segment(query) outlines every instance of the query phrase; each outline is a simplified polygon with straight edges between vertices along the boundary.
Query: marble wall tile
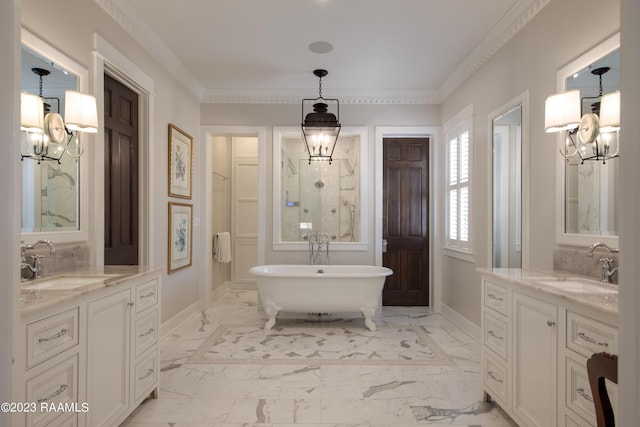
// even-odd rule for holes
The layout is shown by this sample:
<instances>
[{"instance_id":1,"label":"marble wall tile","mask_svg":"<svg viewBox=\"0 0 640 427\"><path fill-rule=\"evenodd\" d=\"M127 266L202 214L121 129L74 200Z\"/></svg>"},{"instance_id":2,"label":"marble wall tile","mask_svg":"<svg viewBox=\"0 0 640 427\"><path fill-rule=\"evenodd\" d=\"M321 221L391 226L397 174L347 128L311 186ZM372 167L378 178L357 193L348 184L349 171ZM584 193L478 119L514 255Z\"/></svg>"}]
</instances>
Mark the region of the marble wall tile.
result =
<instances>
[{"instance_id":1,"label":"marble wall tile","mask_svg":"<svg viewBox=\"0 0 640 427\"><path fill-rule=\"evenodd\" d=\"M34 264L30 257L37 254L45 256L41 261L42 267L42 276L45 277L57 274L74 269L88 267L91 265L90 256L90 248L88 244L76 244L62 245L56 245L56 250L54 254L50 254L49 247L45 244L35 249L26 251L26 259L29 264Z\"/></svg>"},{"instance_id":2,"label":"marble wall tile","mask_svg":"<svg viewBox=\"0 0 640 427\"><path fill-rule=\"evenodd\" d=\"M619 259L618 254L609 252L598 247L594 252L593 257L587 257L587 249L574 249L558 248L554 250L553 264L554 262L554 270L563 271L591 277L596 280L600 280L602 268L602 264L599 259L606 257L614 260L613 267L619 266ZM618 282L618 274L611 276L613 284Z\"/></svg>"}]
</instances>

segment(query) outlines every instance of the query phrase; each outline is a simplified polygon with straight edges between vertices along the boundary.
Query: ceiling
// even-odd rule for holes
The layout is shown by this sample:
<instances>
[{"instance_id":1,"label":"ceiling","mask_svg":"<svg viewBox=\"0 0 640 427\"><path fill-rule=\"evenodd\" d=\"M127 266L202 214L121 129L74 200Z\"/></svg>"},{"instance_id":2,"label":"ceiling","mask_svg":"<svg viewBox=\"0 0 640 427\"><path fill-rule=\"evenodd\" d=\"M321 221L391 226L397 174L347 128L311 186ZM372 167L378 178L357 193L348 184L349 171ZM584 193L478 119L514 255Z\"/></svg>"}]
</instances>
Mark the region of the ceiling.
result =
<instances>
[{"instance_id":1,"label":"ceiling","mask_svg":"<svg viewBox=\"0 0 640 427\"><path fill-rule=\"evenodd\" d=\"M301 98L317 95L318 81L311 71L317 68L327 69L329 73L323 80L323 96L341 98L341 102L437 103L453 91L534 16L549 0L113 0L97 2L172 74L199 97L202 102L297 102ZM318 41L331 43L333 49L327 53L313 53L308 46Z\"/></svg>"}]
</instances>

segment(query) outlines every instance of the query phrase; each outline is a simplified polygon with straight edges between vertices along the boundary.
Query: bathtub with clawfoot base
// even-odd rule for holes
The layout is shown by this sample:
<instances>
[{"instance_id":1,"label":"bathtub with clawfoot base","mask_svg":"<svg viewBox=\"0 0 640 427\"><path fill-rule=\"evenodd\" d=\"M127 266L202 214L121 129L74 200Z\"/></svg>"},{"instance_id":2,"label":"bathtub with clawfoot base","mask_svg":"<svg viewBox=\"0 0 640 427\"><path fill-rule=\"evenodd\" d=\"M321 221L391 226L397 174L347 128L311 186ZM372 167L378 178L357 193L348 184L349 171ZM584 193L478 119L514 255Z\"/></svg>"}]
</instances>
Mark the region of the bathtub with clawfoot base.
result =
<instances>
[{"instance_id":1,"label":"bathtub with clawfoot base","mask_svg":"<svg viewBox=\"0 0 640 427\"><path fill-rule=\"evenodd\" d=\"M259 296L268 319L264 328L270 330L275 324L277 316L281 311L299 313L361 312L365 320L365 324L369 330L375 331L376 326L372 319L380 306L381 297L386 277L394 273L387 267L360 265L264 265L251 268L250 273L256 277Z\"/></svg>"}]
</instances>

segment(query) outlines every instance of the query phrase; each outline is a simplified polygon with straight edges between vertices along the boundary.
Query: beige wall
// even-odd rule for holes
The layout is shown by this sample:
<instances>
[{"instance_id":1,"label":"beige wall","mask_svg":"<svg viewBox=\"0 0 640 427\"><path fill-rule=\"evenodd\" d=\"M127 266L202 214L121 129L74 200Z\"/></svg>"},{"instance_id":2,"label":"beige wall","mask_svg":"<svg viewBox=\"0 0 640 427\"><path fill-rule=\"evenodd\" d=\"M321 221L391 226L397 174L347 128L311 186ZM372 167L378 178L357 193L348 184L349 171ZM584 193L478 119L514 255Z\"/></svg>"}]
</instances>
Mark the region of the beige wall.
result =
<instances>
[{"instance_id":1,"label":"beige wall","mask_svg":"<svg viewBox=\"0 0 640 427\"><path fill-rule=\"evenodd\" d=\"M154 184L155 192L151 197L150 237L152 254L149 264L156 266L167 266L167 233L168 201L184 201L183 199L169 199L167 187L168 176L167 165L168 124L172 123L194 137L194 155L196 160L201 151L199 140L199 126L200 122L199 101L160 66L156 60L134 40L93 1L81 0L69 0L64 3L34 0L23 0L22 5L22 25L33 33L87 68L91 77L92 70L94 33L98 34L116 49L152 80L155 88L151 98L153 117L151 116L153 139L150 143L150 162L153 166L154 175L147 178ZM162 322L167 321L195 304L199 301L198 271L201 255L198 249L200 242L199 224L200 210L198 170L194 176L193 201L194 211L193 267L163 277ZM96 218L103 209L102 203L98 203L89 217ZM100 238L94 236L90 242L94 248L101 243ZM102 188L94 188L92 193L102 194ZM94 259L94 263L100 263L100 259ZM54 243L56 236L50 236ZM98 224L97 229L104 229ZM99 165L93 166L99 170Z\"/></svg>"},{"instance_id":2,"label":"beige wall","mask_svg":"<svg viewBox=\"0 0 640 427\"><path fill-rule=\"evenodd\" d=\"M616 422L622 426L636 425L640 415L640 319L637 311L640 306L640 289L638 285L640 276L640 266L638 262L640 258L640 193L637 186L640 181L640 144L640 128L633 125L640 122L640 111L637 107L637 101L640 97L640 51L639 47L640 35L640 3L636 0L622 0L621 65L621 141L631 141L621 147L621 166L620 170L621 196L620 275L620 357L619 362L620 376L619 401L621 413L616 415Z\"/></svg>"},{"instance_id":3,"label":"beige wall","mask_svg":"<svg viewBox=\"0 0 640 427\"><path fill-rule=\"evenodd\" d=\"M14 366L12 362L14 348L20 348L24 338L15 336L13 327L18 324L19 315L18 306L19 261L20 199L19 146L8 141L19 141L19 96L20 68L19 63L20 53L19 2L5 1L0 3L0 53L5 60L0 63L0 97L4 100L0 104L0 138L3 142L2 146L5 151L0 160L0 198L5 202L0 210L0 240L3 246L0 261L0 269L3 273L0 283L0 344L0 402L19 401L12 396L12 387L14 379L12 368L17 372L23 366L19 362ZM0 412L0 425L11 425L11 413Z\"/></svg>"},{"instance_id":4,"label":"beige wall","mask_svg":"<svg viewBox=\"0 0 640 427\"><path fill-rule=\"evenodd\" d=\"M530 172L529 180L530 190L529 200L530 240L529 266L533 268L552 269L556 219L555 200L555 167L556 161L555 136L544 133L544 102L547 96L556 92L556 71L620 29L619 0L563 0L549 2L534 18L449 98L442 104L442 123L446 121L471 102L474 106L473 157L473 236L476 255L474 264L444 256L442 265L443 281L442 302L475 324L480 326L480 278L475 268L488 266L490 261L488 250L490 240L489 193L488 167L491 148L488 138L488 118L491 113L525 91L529 90L530 108L530 159L522 159L529 162ZM590 26L575 25L577 9L581 11L580 21L598 23Z\"/></svg>"},{"instance_id":5,"label":"beige wall","mask_svg":"<svg viewBox=\"0 0 640 427\"><path fill-rule=\"evenodd\" d=\"M207 216L209 221L211 221L211 229L213 235L220 232L226 232L231 230L231 220L230 216L231 210L231 137L227 136L213 136L208 143L210 148L209 153L209 165L211 165L211 177L212 199L211 204L208 208L211 214ZM231 280L231 265L203 260L205 264L210 265L212 278L211 289L215 290L221 287L227 282ZM213 175L214 172L220 175Z\"/></svg>"}]
</instances>

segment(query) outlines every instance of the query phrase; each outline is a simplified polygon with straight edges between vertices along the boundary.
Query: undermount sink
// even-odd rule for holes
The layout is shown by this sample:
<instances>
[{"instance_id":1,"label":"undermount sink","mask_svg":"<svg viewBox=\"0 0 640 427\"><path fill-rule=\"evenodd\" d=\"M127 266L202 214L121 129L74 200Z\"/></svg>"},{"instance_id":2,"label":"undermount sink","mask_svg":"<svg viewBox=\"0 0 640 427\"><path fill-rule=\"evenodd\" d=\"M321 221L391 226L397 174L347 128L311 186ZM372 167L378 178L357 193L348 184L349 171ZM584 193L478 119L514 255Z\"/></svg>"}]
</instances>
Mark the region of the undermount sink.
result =
<instances>
[{"instance_id":1,"label":"undermount sink","mask_svg":"<svg viewBox=\"0 0 640 427\"><path fill-rule=\"evenodd\" d=\"M568 292L596 294L617 294L618 292L617 288L607 284L602 284L585 280L566 279L560 279L556 280L541 280L538 282L544 285L561 289Z\"/></svg>"},{"instance_id":2,"label":"undermount sink","mask_svg":"<svg viewBox=\"0 0 640 427\"><path fill-rule=\"evenodd\" d=\"M87 286L101 283L110 278L117 276L117 274L92 274L80 275L65 275L57 276L47 279L42 279L32 283L24 284L20 287L22 291L27 291L60 290L66 291L75 290Z\"/></svg>"}]
</instances>

